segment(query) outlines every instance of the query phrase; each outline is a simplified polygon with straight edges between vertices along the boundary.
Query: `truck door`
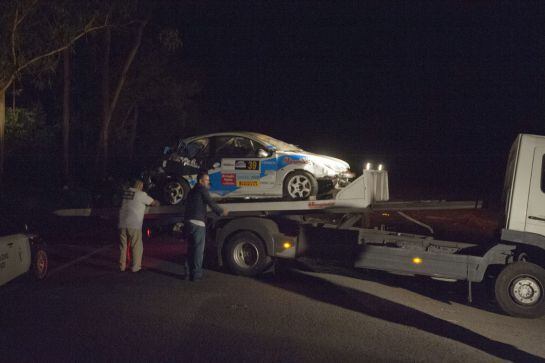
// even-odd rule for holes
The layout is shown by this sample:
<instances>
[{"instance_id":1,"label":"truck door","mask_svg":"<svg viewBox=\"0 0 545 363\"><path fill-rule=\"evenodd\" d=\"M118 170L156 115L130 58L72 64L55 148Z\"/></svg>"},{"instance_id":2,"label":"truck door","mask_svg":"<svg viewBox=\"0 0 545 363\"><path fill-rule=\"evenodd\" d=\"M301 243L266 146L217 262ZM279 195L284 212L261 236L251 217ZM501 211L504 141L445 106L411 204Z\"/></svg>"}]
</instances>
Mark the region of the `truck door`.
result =
<instances>
[{"instance_id":1,"label":"truck door","mask_svg":"<svg viewBox=\"0 0 545 363\"><path fill-rule=\"evenodd\" d=\"M526 232L536 233L545 236L545 148L537 147L534 152L534 156L532 166L532 170L526 218Z\"/></svg>"}]
</instances>

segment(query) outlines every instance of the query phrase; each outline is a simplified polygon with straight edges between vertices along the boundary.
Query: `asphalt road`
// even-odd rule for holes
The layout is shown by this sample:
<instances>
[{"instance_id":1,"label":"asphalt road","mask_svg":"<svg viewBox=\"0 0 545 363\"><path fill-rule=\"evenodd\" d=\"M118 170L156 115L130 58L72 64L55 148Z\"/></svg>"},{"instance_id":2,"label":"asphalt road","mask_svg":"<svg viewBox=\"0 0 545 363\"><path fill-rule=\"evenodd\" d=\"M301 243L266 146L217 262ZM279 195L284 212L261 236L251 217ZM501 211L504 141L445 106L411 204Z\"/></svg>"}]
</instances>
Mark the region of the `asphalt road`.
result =
<instances>
[{"instance_id":1,"label":"asphalt road","mask_svg":"<svg viewBox=\"0 0 545 363\"><path fill-rule=\"evenodd\" d=\"M24 278L13 281L0 288L0 362L50 361L148 361L221 362L231 361L290 362L374 361L405 362L423 361L476 362L510 361L523 362L545 361L545 318L530 320L508 317L499 312L484 286L476 287L473 306L466 303L466 285L458 283L448 283L368 271L354 271L316 259L305 259L282 266L275 273L256 279L235 276L219 271L208 270L205 279L197 283L184 281L183 256L186 246L170 241L158 241L146 244L143 272L117 272L117 250L112 246L64 244L51 245L51 273L47 280L36 284Z\"/></svg>"}]
</instances>

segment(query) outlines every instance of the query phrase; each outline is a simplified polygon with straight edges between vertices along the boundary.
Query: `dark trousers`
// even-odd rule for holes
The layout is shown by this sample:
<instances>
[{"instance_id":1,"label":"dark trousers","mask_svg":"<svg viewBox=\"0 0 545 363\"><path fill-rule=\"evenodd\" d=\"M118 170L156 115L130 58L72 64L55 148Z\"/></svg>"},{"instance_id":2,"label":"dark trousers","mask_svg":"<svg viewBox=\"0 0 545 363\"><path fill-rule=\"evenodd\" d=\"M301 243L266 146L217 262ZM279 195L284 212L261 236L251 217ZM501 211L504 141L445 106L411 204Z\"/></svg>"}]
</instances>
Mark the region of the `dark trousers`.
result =
<instances>
[{"instance_id":1,"label":"dark trousers","mask_svg":"<svg viewBox=\"0 0 545 363\"><path fill-rule=\"evenodd\" d=\"M201 278L203 273L202 270L203 259L205 243L206 229L205 227L198 226L188 222L187 230L188 244L187 266L190 278L195 279Z\"/></svg>"}]
</instances>

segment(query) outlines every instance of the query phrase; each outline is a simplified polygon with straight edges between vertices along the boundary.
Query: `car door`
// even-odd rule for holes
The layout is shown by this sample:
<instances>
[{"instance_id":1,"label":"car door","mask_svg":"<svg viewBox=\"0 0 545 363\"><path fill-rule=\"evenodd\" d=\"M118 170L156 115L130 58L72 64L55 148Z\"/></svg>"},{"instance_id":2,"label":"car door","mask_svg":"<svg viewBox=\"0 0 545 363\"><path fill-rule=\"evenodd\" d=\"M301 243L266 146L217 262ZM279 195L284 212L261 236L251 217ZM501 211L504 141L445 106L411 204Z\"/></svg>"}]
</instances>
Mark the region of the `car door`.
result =
<instances>
[{"instance_id":1,"label":"car door","mask_svg":"<svg viewBox=\"0 0 545 363\"><path fill-rule=\"evenodd\" d=\"M28 271L30 267L30 253L27 235L22 234L14 234L0 237L0 286L20 275Z\"/></svg>"},{"instance_id":2,"label":"car door","mask_svg":"<svg viewBox=\"0 0 545 363\"><path fill-rule=\"evenodd\" d=\"M223 135L215 137L215 157L213 167L209 172L211 176L211 182L216 182L214 188L220 195L245 196L259 195L262 187L260 179L261 175L262 160L256 154L254 141L248 138L238 135Z\"/></svg>"}]
</instances>

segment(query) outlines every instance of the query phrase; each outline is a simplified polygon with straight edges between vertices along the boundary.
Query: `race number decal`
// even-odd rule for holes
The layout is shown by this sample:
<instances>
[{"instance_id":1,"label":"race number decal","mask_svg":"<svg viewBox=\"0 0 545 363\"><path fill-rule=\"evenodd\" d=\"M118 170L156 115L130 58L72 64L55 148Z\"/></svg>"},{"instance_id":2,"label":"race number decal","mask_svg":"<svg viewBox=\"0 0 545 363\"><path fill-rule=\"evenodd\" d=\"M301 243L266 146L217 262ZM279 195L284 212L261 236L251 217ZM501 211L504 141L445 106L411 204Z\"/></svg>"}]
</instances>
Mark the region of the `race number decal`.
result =
<instances>
[{"instance_id":1,"label":"race number decal","mask_svg":"<svg viewBox=\"0 0 545 363\"><path fill-rule=\"evenodd\" d=\"M260 161L254 160L237 160L235 163L235 170L243 170L256 171L260 170Z\"/></svg>"}]
</instances>

